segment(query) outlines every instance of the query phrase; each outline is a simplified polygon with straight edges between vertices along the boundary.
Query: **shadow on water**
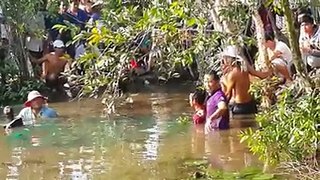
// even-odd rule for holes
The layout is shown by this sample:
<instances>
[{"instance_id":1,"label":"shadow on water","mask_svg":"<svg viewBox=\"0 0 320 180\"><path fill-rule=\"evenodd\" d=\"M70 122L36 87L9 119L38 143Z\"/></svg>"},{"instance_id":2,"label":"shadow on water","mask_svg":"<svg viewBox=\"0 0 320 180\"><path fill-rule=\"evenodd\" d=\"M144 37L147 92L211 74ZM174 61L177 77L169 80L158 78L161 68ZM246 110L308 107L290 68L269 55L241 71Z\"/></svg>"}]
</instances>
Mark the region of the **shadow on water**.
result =
<instances>
[{"instance_id":1,"label":"shadow on water","mask_svg":"<svg viewBox=\"0 0 320 180\"><path fill-rule=\"evenodd\" d=\"M188 91L171 91L163 90L156 93L147 93L131 95L133 102L118 109L120 115L110 120L100 117L103 108L99 100L88 99L79 102L59 103L51 104L60 114L62 118L56 121L42 123L33 128L17 129L9 136L0 135L0 176L9 179L137 179L178 179L188 177L188 175L181 166L182 162L192 159L208 159L213 168L225 170L238 170L248 166L260 165L256 158L250 154L245 146L239 143L238 133L243 127L254 126L253 121L245 120L232 120L232 130L216 132L206 137L203 132L203 126L195 126L191 124L180 124L174 119L183 114L188 115L193 112L188 106Z\"/></svg>"}]
</instances>

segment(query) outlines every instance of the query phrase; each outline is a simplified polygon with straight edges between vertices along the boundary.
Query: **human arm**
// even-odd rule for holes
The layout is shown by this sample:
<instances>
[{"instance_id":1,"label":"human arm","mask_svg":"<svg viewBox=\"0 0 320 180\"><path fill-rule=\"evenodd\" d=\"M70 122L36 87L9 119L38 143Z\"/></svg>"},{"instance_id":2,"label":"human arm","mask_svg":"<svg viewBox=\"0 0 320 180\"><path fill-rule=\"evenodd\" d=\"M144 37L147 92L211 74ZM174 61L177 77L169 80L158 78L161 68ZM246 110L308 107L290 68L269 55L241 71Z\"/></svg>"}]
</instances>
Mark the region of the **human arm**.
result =
<instances>
[{"instance_id":1,"label":"human arm","mask_svg":"<svg viewBox=\"0 0 320 180\"><path fill-rule=\"evenodd\" d=\"M33 63L40 64L48 60L48 55L44 55L43 57L37 60L34 60Z\"/></svg>"},{"instance_id":2,"label":"human arm","mask_svg":"<svg viewBox=\"0 0 320 180\"><path fill-rule=\"evenodd\" d=\"M44 79L45 79L48 74L48 70L47 63L45 62L43 63L42 64L42 73L41 78Z\"/></svg>"},{"instance_id":3,"label":"human arm","mask_svg":"<svg viewBox=\"0 0 320 180\"><path fill-rule=\"evenodd\" d=\"M225 78L224 77L225 81L223 85L224 87L222 89L226 96L229 101L232 97L232 92L234 88L235 84L235 78L236 74L232 73L228 74Z\"/></svg>"},{"instance_id":4,"label":"human arm","mask_svg":"<svg viewBox=\"0 0 320 180\"><path fill-rule=\"evenodd\" d=\"M263 79L267 78L267 77L272 75L272 70L270 69L267 70L269 71L258 71L254 69L251 65L246 66L248 67L248 72L252 75L257 77L261 79Z\"/></svg>"},{"instance_id":5,"label":"human arm","mask_svg":"<svg viewBox=\"0 0 320 180\"><path fill-rule=\"evenodd\" d=\"M228 112L227 103L225 101L221 101L218 103L218 107L216 111L210 116L209 117L207 120L211 122L226 114L227 112L228 114L227 110Z\"/></svg>"},{"instance_id":6,"label":"human arm","mask_svg":"<svg viewBox=\"0 0 320 180\"><path fill-rule=\"evenodd\" d=\"M271 56L270 61L275 60L273 59L280 58L281 57L283 53L281 51L277 50L275 51L274 52L274 53L272 57Z\"/></svg>"},{"instance_id":7,"label":"human arm","mask_svg":"<svg viewBox=\"0 0 320 180\"><path fill-rule=\"evenodd\" d=\"M206 117L205 132L207 133L211 131L213 127L216 127L216 129L219 125L217 121L220 121L218 120L227 113L228 113L228 110L226 101L223 99L218 103L218 107L216 111L211 115L207 118Z\"/></svg>"},{"instance_id":8,"label":"human arm","mask_svg":"<svg viewBox=\"0 0 320 180\"><path fill-rule=\"evenodd\" d=\"M190 93L189 96L189 103L192 108L193 106L193 99L194 93Z\"/></svg>"}]
</instances>

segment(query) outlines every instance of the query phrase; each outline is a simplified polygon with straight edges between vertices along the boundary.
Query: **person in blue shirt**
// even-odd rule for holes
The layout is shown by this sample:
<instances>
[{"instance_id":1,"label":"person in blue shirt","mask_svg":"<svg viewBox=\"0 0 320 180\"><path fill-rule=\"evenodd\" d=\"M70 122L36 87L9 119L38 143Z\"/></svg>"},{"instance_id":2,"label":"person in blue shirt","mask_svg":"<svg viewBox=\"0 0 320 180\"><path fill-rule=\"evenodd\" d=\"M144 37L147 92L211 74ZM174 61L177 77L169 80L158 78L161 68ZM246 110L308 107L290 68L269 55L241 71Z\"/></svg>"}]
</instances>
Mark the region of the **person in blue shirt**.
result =
<instances>
[{"instance_id":1,"label":"person in blue shirt","mask_svg":"<svg viewBox=\"0 0 320 180\"><path fill-rule=\"evenodd\" d=\"M28 100L24 103L25 107L25 108L22 109L16 118L21 118L23 123L23 125L33 125L40 119L57 118L58 116L57 112L53 109L48 107L46 103L47 98L43 96L37 91L31 91L28 95Z\"/></svg>"}]
</instances>

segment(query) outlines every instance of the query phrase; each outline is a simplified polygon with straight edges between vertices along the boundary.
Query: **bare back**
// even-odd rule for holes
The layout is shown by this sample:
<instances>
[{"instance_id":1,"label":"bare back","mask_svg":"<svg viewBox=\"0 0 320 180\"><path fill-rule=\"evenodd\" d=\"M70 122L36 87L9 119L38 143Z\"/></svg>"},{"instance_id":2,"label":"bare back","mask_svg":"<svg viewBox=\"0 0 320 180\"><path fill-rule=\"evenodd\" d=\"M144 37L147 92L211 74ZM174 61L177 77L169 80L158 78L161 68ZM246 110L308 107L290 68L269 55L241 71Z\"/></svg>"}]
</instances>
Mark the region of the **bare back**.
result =
<instances>
[{"instance_id":1,"label":"bare back","mask_svg":"<svg viewBox=\"0 0 320 180\"><path fill-rule=\"evenodd\" d=\"M252 101L252 97L249 93L250 84L249 73L250 72L242 71L238 68L234 67L233 70L226 74L226 83L225 81L226 86L228 86L232 88L232 96L235 103L247 103L251 101Z\"/></svg>"}]
</instances>

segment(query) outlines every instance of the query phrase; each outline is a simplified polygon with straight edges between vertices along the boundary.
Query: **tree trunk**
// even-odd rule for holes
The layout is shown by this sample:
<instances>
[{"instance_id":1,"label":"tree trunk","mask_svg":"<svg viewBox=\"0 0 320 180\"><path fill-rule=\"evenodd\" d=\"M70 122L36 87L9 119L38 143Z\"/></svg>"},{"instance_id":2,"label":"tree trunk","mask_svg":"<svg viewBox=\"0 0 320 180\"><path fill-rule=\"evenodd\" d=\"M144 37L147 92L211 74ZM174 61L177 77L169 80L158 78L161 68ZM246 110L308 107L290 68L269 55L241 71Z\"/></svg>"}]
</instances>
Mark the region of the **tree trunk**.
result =
<instances>
[{"instance_id":1,"label":"tree trunk","mask_svg":"<svg viewBox=\"0 0 320 180\"><path fill-rule=\"evenodd\" d=\"M263 69L267 67L270 67L270 63L268 59L267 49L266 48L264 44L265 40L264 35L265 33L263 23L258 11L258 10L254 9L252 17L255 24L256 35L258 48L258 60L256 64L255 65L257 69Z\"/></svg>"},{"instance_id":2,"label":"tree trunk","mask_svg":"<svg viewBox=\"0 0 320 180\"><path fill-rule=\"evenodd\" d=\"M290 45L293 55L293 62L298 73L305 81L307 83L306 85L312 88L314 87L314 85L311 80L308 76L305 71L305 67L303 62L301 59L301 55L299 45L297 39L298 37L295 30L293 22L294 22L293 14L290 8L288 0L282 0L282 5L284 13L284 15L286 19L286 25L288 33L289 41Z\"/></svg>"},{"instance_id":3,"label":"tree trunk","mask_svg":"<svg viewBox=\"0 0 320 180\"><path fill-rule=\"evenodd\" d=\"M209 3L211 7L210 14L214 24L214 30L221 32L225 31L224 30L223 26L219 17L219 9L218 7L220 6L220 2L221 1L217 0L216 1L210 0Z\"/></svg>"}]
</instances>

